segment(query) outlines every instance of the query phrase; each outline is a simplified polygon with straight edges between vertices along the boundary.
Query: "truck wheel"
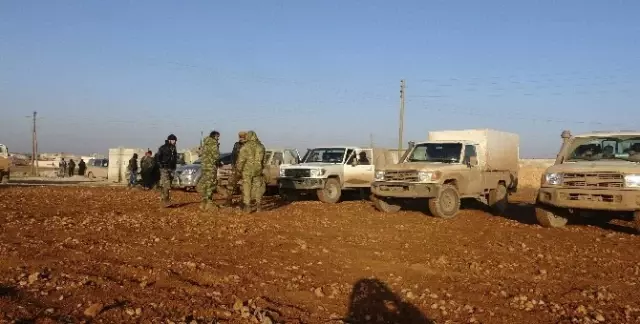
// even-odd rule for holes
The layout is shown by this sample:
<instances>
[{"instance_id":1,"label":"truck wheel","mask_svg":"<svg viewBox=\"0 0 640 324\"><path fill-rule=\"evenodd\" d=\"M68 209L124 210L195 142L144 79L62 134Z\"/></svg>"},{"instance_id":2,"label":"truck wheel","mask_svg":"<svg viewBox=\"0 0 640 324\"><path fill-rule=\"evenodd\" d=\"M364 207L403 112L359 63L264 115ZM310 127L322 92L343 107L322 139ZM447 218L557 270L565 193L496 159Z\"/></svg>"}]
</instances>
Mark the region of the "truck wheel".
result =
<instances>
[{"instance_id":1,"label":"truck wheel","mask_svg":"<svg viewBox=\"0 0 640 324\"><path fill-rule=\"evenodd\" d=\"M10 174L8 173L0 173L0 183L4 184L8 184L10 179Z\"/></svg>"},{"instance_id":2,"label":"truck wheel","mask_svg":"<svg viewBox=\"0 0 640 324\"><path fill-rule=\"evenodd\" d=\"M327 203L336 203L340 200L341 194L341 188L340 184L338 180L334 178L331 178L326 181L324 189L317 189L317 194L320 201Z\"/></svg>"},{"instance_id":3,"label":"truck wheel","mask_svg":"<svg viewBox=\"0 0 640 324\"><path fill-rule=\"evenodd\" d=\"M635 211L634 214L634 226L637 232L640 234L640 211Z\"/></svg>"},{"instance_id":4,"label":"truck wheel","mask_svg":"<svg viewBox=\"0 0 640 324\"><path fill-rule=\"evenodd\" d=\"M504 214L508 206L508 192L506 186L503 184L499 184L497 188L490 190L488 200L492 213L499 216Z\"/></svg>"},{"instance_id":5,"label":"truck wheel","mask_svg":"<svg viewBox=\"0 0 640 324\"><path fill-rule=\"evenodd\" d=\"M428 206L429 210L433 216L441 218L448 219L455 217L460 209L461 203L458 191L455 187L451 185L445 184L439 192L437 197L429 199Z\"/></svg>"},{"instance_id":6,"label":"truck wheel","mask_svg":"<svg viewBox=\"0 0 640 324\"><path fill-rule=\"evenodd\" d=\"M288 202L292 202L297 200L299 196L296 190L288 189L279 189L279 195L281 199Z\"/></svg>"},{"instance_id":7,"label":"truck wheel","mask_svg":"<svg viewBox=\"0 0 640 324\"><path fill-rule=\"evenodd\" d=\"M558 214L551 211L545 208L540 207L536 206L535 211L536 217L539 224L544 227L551 228L558 228L563 227L567 224L568 220L566 217L559 216Z\"/></svg>"},{"instance_id":8,"label":"truck wheel","mask_svg":"<svg viewBox=\"0 0 640 324\"><path fill-rule=\"evenodd\" d=\"M391 199L387 199L379 197L374 196L372 195L373 200L375 208L380 211L387 213L394 213L400 211L401 207L401 205L391 203L394 201Z\"/></svg>"}]
</instances>

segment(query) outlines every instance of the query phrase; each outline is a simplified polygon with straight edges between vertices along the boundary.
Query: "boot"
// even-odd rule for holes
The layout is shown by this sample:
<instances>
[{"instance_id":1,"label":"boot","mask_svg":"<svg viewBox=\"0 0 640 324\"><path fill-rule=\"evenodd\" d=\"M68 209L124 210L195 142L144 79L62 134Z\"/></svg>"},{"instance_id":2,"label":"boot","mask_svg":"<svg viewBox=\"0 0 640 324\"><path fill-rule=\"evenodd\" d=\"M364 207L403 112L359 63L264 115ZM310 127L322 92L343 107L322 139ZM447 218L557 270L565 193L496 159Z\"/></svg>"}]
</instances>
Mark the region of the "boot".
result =
<instances>
[{"instance_id":1,"label":"boot","mask_svg":"<svg viewBox=\"0 0 640 324\"><path fill-rule=\"evenodd\" d=\"M204 211L206 210L208 206L207 207L208 202L204 201L203 200L200 204L199 209L200 211Z\"/></svg>"},{"instance_id":2,"label":"boot","mask_svg":"<svg viewBox=\"0 0 640 324\"><path fill-rule=\"evenodd\" d=\"M256 212L261 212L262 210L261 202L256 201Z\"/></svg>"},{"instance_id":3,"label":"boot","mask_svg":"<svg viewBox=\"0 0 640 324\"><path fill-rule=\"evenodd\" d=\"M242 211L243 213L248 214L252 212L251 205L249 204L244 204Z\"/></svg>"}]
</instances>

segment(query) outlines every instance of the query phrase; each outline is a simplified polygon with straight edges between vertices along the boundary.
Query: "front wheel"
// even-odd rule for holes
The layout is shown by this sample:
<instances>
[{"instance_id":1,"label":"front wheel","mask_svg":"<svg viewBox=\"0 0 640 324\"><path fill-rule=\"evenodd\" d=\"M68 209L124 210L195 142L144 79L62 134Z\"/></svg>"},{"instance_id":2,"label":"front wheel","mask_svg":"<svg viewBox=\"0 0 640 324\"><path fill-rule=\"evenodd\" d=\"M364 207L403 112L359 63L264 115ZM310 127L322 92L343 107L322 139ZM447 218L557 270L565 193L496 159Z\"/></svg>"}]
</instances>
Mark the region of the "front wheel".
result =
<instances>
[{"instance_id":1,"label":"front wheel","mask_svg":"<svg viewBox=\"0 0 640 324\"><path fill-rule=\"evenodd\" d=\"M497 188L490 190L488 200L492 213L499 216L504 214L508 206L508 192L506 186L503 184L499 184Z\"/></svg>"},{"instance_id":2,"label":"front wheel","mask_svg":"<svg viewBox=\"0 0 640 324\"><path fill-rule=\"evenodd\" d=\"M0 183L4 184L8 184L10 179L10 173L8 172L2 173L4 172L0 172Z\"/></svg>"},{"instance_id":3,"label":"front wheel","mask_svg":"<svg viewBox=\"0 0 640 324\"><path fill-rule=\"evenodd\" d=\"M556 213L548 209L542 207L536 206L535 211L536 217L539 224L544 227L551 228L560 228L565 226L568 222L568 218L561 216L556 212Z\"/></svg>"},{"instance_id":4,"label":"front wheel","mask_svg":"<svg viewBox=\"0 0 640 324\"><path fill-rule=\"evenodd\" d=\"M456 216L459 212L461 203L458 191L455 187L451 185L445 184L441 189L438 194L436 198L431 198L428 203L429 210L433 216L446 219L450 219Z\"/></svg>"},{"instance_id":5,"label":"front wheel","mask_svg":"<svg viewBox=\"0 0 640 324\"><path fill-rule=\"evenodd\" d=\"M317 194L320 201L327 203L336 203L340 200L341 196L341 188L340 184L338 180L334 178L331 178L326 181L324 189L317 189Z\"/></svg>"},{"instance_id":6,"label":"front wheel","mask_svg":"<svg viewBox=\"0 0 640 324\"><path fill-rule=\"evenodd\" d=\"M393 213L397 212L401 210L401 205L399 204L394 204L394 201L391 199L378 197L376 196L372 196L375 208L380 211L386 213Z\"/></svg>"}]
</instances>

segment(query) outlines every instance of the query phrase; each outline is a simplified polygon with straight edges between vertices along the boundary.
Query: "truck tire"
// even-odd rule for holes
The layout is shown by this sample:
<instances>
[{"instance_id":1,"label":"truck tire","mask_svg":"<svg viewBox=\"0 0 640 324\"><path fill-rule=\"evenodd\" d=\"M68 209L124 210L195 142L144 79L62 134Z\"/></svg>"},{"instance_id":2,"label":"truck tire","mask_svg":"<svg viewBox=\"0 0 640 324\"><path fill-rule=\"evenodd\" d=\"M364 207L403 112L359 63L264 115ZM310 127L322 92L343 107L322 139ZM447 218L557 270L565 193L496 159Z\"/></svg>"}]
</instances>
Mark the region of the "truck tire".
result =
<instances>
[{"instance_id":1,"label":"truck tire","mask_svg":"<svg viewBox=\"0 0 640 324\"><path fill-rule=\"evenodd\" d=\"M433 216L440 218L449 219L455 217L458 213L460 209L461 203L458 191L453 185L445 184L438 193L437 197L429 199L428 206L429 210Z\"/></svg>"},{"instance_id":2,"label":"truck tire","mask_svg":"<svg viewBox=\"0 0 640 324\"><path fill-rule=\"evenodd\" d=\"M292 202L298 200L299 196L296 190L294 189L284 189L280 188L278 192L279 195L281 199L288 202Z\"/></svg>"},{"instance_id":3,"label":"truck tire","mask_svg":"<svg viewBox=\"0 0 640 324\"><path fill-rule=\"evenodd\" d=\"M1 172L0 173L0 183L3 184L8 184L10 179L10 173L6 172L7 173Z\"/></svg>"},{"instance_id":4,"label":"truck tire","mask_svg":"<svg viewBox=\"0 0 640 324\"><path fill-rule=\"evenodd\" d=\"M541 207L536 205L535 210L536 218L539 224L544 227L549 228L560 228L565 226L568 222L568 218L560 216L558 212L554 212L546 208Z\"/></svg>"},{"instance_id":5,"label":"truck tire","mask_svg":"<svg viewBox=\"0 0 640 324\"><path fill-rule=\"evenodd\" d=\"M635 211L633 216L634 216L633 222L634 220L634 226L637 232L640 234L640 211Z\"/></svg>"},{"instance_id":6,"label":"truck tire","mask_svg":"<svg viewBox=\"0 0 640 324\"><path fill-rule=\"evenodd\" d=\"M508 190L504 184L499 184L496 189L491 189L489 192L488 199L489 205L493 214L499 216L504 214L508 206Z\"/></svg>"},{"instance_id":7,"label":"truck tire","mask_svg":"<svg viewBox=\"0 0 640 324\"><path fill-rule=\"evenodd\" d=\"M384 198L379 197L372 195L372 199L374 203L375 208L380 211L386 213L395 213L401 210L401 205L397 204L394 204L392 199Z\"/></svg>"},{"instance_id":8,"label":"truck tire","mask_svg":"<svg viewBox=\"0 0 640 324\"><path fill-rule=\"evenodd\" d=\"M331 178L326 181L324 189L317 189L317 193L319 200L325 203L336 203L340 200L341 196L341 188L340 183L336 178Z\"/></svg>"}]
</instances>

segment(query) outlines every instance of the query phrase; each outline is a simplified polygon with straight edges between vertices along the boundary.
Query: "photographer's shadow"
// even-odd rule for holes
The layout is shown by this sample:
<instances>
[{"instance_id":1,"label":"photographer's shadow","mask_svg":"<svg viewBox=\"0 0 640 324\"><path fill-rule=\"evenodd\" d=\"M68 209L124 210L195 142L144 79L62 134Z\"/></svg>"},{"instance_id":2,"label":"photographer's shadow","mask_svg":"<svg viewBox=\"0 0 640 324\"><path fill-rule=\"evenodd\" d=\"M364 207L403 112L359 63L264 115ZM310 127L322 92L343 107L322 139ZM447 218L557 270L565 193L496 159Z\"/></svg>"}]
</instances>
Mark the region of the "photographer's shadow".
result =
<instances>
[{"instance_id":1,"label":"photographer's shadow","mask_svg":"<svg viewBox=\"0 0 640 324\"><path fill-rule=\"evenodd\" d=\"M434 322L423 315L421 311L416 307L409 303L404 302L388 288L386 284L379 280L375 279L360 279L353 287L350 299L349 311L344 321L351 324L370 323L408 323L433 324Z\"/></svg>"}]
</instances>

